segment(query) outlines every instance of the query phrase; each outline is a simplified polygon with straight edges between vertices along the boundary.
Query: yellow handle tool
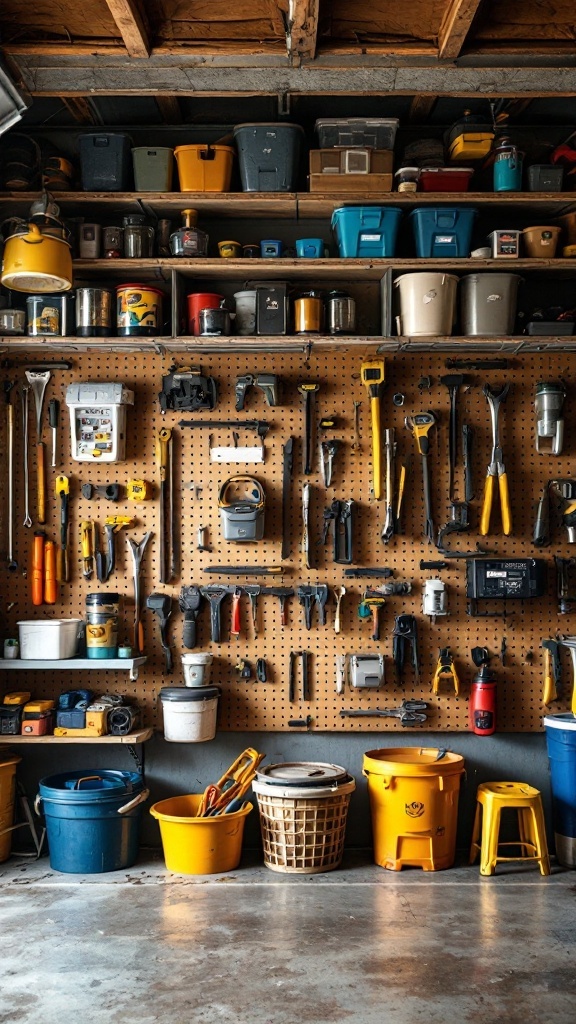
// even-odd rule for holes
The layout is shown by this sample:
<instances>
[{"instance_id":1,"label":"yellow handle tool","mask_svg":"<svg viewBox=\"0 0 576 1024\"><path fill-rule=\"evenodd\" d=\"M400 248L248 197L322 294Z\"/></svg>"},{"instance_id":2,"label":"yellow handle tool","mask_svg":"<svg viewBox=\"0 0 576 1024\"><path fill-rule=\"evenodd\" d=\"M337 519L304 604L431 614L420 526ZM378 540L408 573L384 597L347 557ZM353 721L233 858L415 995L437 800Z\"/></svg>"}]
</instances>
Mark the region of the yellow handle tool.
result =
<instances>
[{"instance_id":1,"label":"yellow handle tool","mask_svg":"<svg viewBox=\"0 0 576 1024\"><path fill-rule=\"evenodd\" d=\"M544 706L549 705L558 698L558 692L557 683L559 679L560 666L558 656L558 645L557 641L550 639L544 639L541 644L544 651L544 681L542 699Z\"/></svg>"},{"instance_id":2,"label":"yellow handle tool","mask_svg":"<svg viewBox=\"0 0 576 1024\"><path fill-rule=\"evenodd\" d=\"M381 387L385 380L385 362L383 358L364 362L361 366L361 380L367 389L370 403L371 415L372 446L373 464L373 488L375 500L380 500L382 496L381 436L380 411L380 405Z\"/></svg>"},{"instance_id":3,"label":"yellow handle tool","mask_svg":"<svg viewBox=\"0 0 576 1024\"><path fill-rule=\"evenodd\" d=\"M505 471L498 476L500 497L502 526L504 535L509 536L512 531L511 509L507 475Z\"/></svg>"},{"instance_id":4,"label":"yellow handle tool","mask_svg":"<svg viewBox=\"0 0 576 1024\"><path fill-rule=\"evenodd\" d=\"M488 536L490 525L491 511L493 502L495 477L489 474L485 480L482 509L480 523L480 536Z\"/></svg>"},{"instance_id":5,"label":"yellow handle tool","mask_svg":"<svg viewBox=\"0 0 576 1024\"><path fill-rule=\"evenodd\" d=\"M83 576L87 579L91 578L94 567L95 543L95 525L93 521L82 521L80 529L81 531L81 551L83 563Z\"/></svg>"},{"instance_id":6,"label":"yellow handle tool","mask_svg":"<svg viewBox=\"0 0 576 1024\"><path fill-rule=\"evenodd\" d=\"M496 475L490 474L486 477L485 482L479 532L481 536L487 536L490 529L491 512L494 498ZM509 536L512 531L511 509L507 473L503 472L498 475L498 484L501 509L502 529L504 536Z\"/></svg>"}]
</instances>

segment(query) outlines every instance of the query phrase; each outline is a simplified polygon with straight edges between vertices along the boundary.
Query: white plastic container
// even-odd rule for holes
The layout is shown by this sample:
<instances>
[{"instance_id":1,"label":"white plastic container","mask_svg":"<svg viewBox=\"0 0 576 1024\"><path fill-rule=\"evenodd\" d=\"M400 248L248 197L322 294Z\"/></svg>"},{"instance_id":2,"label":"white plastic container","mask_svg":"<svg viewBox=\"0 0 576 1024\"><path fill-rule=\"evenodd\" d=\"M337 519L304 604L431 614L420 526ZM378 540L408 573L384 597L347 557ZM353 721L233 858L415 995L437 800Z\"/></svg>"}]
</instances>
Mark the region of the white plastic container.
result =
<instances>
[{"instance_id":1,"label":"white plastic container","mask_svg":"<svg viewBox=\"0 0 576 1024\"><path fill-rule=\"evenodd\" d=\"M213 661L213 654L205 652L197 653L184 653L181 657L185 687L201 687L207 685L209 681L210 671L210 667Z\"/></svg>"},{"instance_id":2,"label":"white plastic container","mask_svg":"<svg viewBox=\"0 0 576 1024\"><path fill-rule=\"evenodd\" d=\"M75 657L77 652L78 640L84 624L82 619L67 619L27 620L18 622L20 645L20 658L24 660L67 660Z\"/></svg>"},{"instance_id":3,"label":"white plastic container","mask_svg":"<svg viewBox=\"0 0 576 1024\"><path fill-rule=\"evenodd\" d=\"M243 336L254 335L256 332L256 305L257 295L256 290L245 290L234 293L234 297L236 306L236 314L235 323L236 333Z\"/></svg>"},{"instance_id":4,"label":"white plastic container","mask_svg":"<svg viewBox=\"0 0 576 1024\"><path fill-rule=\"evenodd\" d=\"M402 275L394 280L394 286L399 292L400 315L397 319L399 336L436 337L451 336L456 314L456 295L458 279L455 275L433 272L416 272Z\"/></svg>"},{"instance_id":5,"label":"white plastic container","mask_svg":"<svg viewBox=\"0 0 576 1024\"><path fill-rule=\"evenodd\" d=\"M218 701L220 690L216 687L166 687L161 689L160 696L162 701L165 739L171 742L204 742L214 739L216 732L216 724Z\"/></svg>"}]
</instances>

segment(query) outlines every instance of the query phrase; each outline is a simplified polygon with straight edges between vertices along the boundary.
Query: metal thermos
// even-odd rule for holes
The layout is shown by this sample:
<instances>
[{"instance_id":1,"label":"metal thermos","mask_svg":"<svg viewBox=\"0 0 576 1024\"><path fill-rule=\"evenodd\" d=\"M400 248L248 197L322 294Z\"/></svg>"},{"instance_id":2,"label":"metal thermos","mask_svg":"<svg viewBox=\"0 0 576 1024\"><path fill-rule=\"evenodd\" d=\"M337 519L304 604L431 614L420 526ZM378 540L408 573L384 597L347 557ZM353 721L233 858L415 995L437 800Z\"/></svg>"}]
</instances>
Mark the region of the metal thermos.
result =
<instances>
[{"instance_id":1,"label":"metal thermos","mask_svg":"<svg viewBox=\"0 0 576 1024\"><path fill-rule=\"evenodd\" d=\"M76 290L76 328L78 336L85 337L104 337L110 335L112 323L112 293L109 289L94 287L81 287Z\"/></svg>"},{"instance_id":2,"label":"metal thermos","mask_svg":"<svg viewBox=\"0 0 576 1024\"><path fill-rule=\"evenodd\" d=\"M470 728L476 735L485 736L493 734L496 729L496 674L490 670L487 665L482 665L472 683L470 693Z\"/></svg>"},{"instance_id":3,"label":"metal thermos","mask_svg":"<svg viewBox=\"0 0 576 1024\"><path fill-rule=\"evenodd\" d=\"M145 216L137 214L128 215L123 218L124 234L124 254L126 258L148 258L153 256L154 237L155 235L154 229L151 225L147 224Z\"/></svg>"},{"instance_id":4,"label":"metal thermos","mask_svg":"<svg viewBox=\"0 0 576 1024\"><path fill-rule=\"evenodd\" d=\"M535 388L535 408L537 420L536 441L536 450L540 453L546 453L558 456L562 453L564 430L563 407L566 391L564 385L558 382L538 382Z\"/></svg>"},{"instance_id":5,"label":"metal thermos","mask_svg":"<svg viewBox=\"0 0 576 1024\"><path fill-rule=\"evenodd\" d=\"M318 291L309 291L296 298L294 304L295 333L321 333L324 328L324 318L325 314L324 299L323 293Z\"/></svg>"},{"instance_id":6,"label":"metal thermos","mask_svg":"<svg viewBox=\"0 0 576 1024\"><path fill-rule=\"evenodd\" d=\"M326 301L326 315L328 332L333 335L354 333L356 326L356 304L354 299L344 291L335 290L328 293Z\"/></svg>"}]
</instances>

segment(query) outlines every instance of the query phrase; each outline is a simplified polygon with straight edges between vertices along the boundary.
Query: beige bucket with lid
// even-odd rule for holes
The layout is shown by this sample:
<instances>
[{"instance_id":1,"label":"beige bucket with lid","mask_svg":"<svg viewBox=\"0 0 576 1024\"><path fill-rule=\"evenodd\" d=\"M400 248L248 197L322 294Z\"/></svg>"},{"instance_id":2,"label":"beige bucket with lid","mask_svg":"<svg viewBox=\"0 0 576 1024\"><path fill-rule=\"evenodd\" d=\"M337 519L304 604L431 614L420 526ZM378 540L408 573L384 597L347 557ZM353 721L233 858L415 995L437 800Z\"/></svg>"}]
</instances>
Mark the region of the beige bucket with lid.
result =
<instances>
[{"instance_id":1,"label":"beige bucket with lid","mask_svg":"<svg viewBox=\"0 0 576 1024\"><path fill-rule=\"evenodd\" d=\"M526 253L529 257L538 258L554 257L557 249L561 228L554 226L535 226L526 228L522 232L523 242Z\"/></svg>"},{"instance_id":2,"label":"beige bucket with lid","mask_svg":"<svg viewBox=\"0 0 576 1024\"><path fill-rule=\"evenodd\" d=\"M398 291L400 312L396 319L398 332L401 336L422 337L438 337L451 336L456 315L456 296L458 279L455 275L436 272L417 272L403 275L395 279L394 286Z\"/></svg>"}]
</instances>

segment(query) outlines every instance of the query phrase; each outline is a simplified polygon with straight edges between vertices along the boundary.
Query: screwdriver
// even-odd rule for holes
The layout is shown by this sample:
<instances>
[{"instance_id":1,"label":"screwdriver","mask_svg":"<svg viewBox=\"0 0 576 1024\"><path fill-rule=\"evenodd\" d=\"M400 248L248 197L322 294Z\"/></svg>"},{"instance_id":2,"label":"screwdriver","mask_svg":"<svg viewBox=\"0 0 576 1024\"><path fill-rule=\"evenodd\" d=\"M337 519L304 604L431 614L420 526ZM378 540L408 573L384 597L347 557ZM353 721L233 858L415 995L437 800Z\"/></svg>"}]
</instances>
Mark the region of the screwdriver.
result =
<instances>
[{"instance_id":1,"label":"screwdriver","mask_svg":"<svg viewBox=\"0 0 576 1024\"><path fill-rule=\"evenodd\" d=\"M57 431L59 423L60 407L60 402L56 399L51 399L48 406L49 424L52 431L52 451L51 466L54 468L57 464L56 460L57 446Z\"/></svg>"}]
</instances>

